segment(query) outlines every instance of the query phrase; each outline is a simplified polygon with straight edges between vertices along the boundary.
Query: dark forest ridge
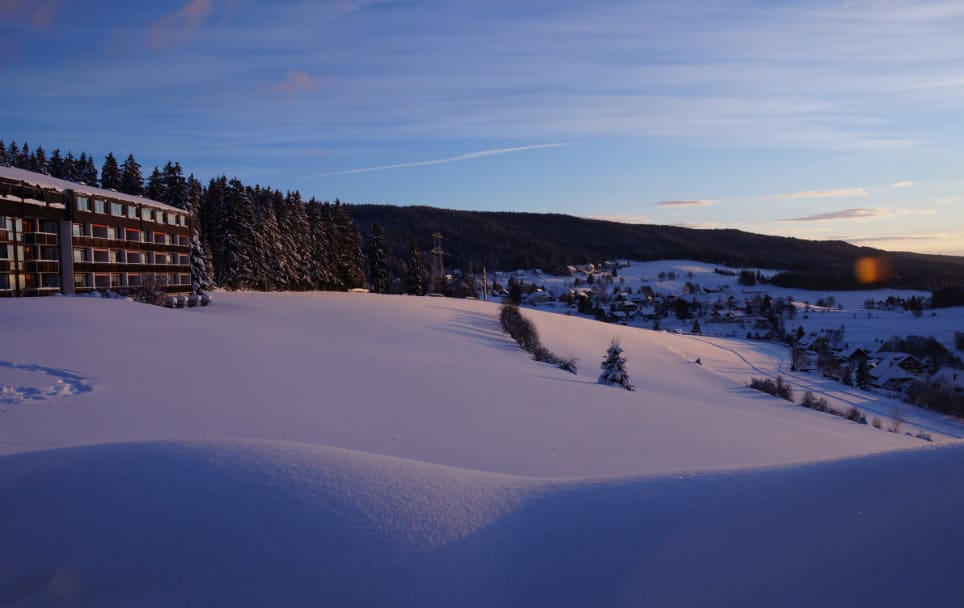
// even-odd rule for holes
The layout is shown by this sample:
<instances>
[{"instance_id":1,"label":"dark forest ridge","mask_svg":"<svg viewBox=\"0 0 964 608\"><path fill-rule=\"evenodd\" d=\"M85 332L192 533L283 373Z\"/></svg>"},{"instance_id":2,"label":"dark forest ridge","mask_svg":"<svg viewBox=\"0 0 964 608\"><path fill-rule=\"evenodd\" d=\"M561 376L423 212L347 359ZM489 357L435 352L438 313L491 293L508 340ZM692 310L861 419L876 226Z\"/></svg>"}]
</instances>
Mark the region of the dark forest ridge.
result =
<instances>
[{"instance_id":1,"label":"dark forest ridge","mask_svg":"<svg viewBox=\"0 0 964 608\"><path fill-rule=\"evenodd\" d=\"M488 269L540 268L546 271L561 272L566 265L617 258L638 260L687 259L735 267L756 267L782 270L774 282L791 287L821 289L854 289L867 286L858 282L853 269L858 259L870 257L881 260L888 278L871 286L931 289L964 283L964 257L885 251L867 247L858 247L842 241L817 241L755 234L734 229L696 229L662 225L629 224L557 214L463 211L423 206L370 205L350 205L350 212L360 230L367 235L373 224L382 225L396 259L401 259L408 243L414 239L420 249L429 249L431 233L438 231L445 237L446 266L472 272Z\"/></svg>"}]
</instances>

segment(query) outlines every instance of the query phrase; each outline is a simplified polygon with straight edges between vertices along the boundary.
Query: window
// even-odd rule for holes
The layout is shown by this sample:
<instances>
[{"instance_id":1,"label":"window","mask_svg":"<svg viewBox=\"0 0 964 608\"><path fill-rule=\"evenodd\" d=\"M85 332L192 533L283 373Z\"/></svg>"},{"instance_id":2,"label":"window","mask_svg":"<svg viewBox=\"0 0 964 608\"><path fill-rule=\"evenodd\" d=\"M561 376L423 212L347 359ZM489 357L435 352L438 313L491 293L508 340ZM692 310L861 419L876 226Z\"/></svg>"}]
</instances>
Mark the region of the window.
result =
<instances>
[{"instance_id":1,"label":"window","mask_svg":"<svg viewBox=\"0 0 964 608\"><path fill-rule=\"evenodd\" d=\"M74 222L72 225L72 236L77 237L87 236L87 229L86 224L82 223Z\"/></svg>"},{"instance_id":2,"label":"window","mask_svg":"<svg viewBox=\"0 0 964 608\"><path fill-rule=\"evenodd\" d=\"M156 232L154 234L154 242L160 244L168 244L168 236L166 233Z\"/></svg>"},{"instance_id":3,"label":"window","mask_svg":"<svg viewBox=\"0 0 964 608\"><path fill-rule=\"evenodd\" d=\"M132 287L136 287L140 285L140 274L128 274L128 286Z\"/></svg>"},{"instance_id":4,"label":"window","mask_svg":"<svg viewBox=\"0 0 964 608\"><path fill-rule=\"evenodd\" d=\"M94 274L94 286L97 288L108 288L110 285L110 275L105 273L106 274Z\"/></svg>"},{"instance_id":5,"label":"window","mask_svg":"<svg viewBox=\"0 0 964 608\"><path fill-rule=\"evenodd\" d=\"M177 240L178 238L178 245L183 246L189 246L189 240L187 236L182 235L178 235Z\"/></svg>"},{"instance_id":6,"label":"window","mask_svg":"<svg viewBox=\"0 0 964 608\"><path fill-rule=\"evenodd\" d=\"M73 260L80 263L89 262L91 258L90 255L90 250L85 248L73 248Z\"/></svg>"},{"instance_id":7,"label":"window","mask_svg":"<svg viewBox=\"0 0 964 608\"><path fill-rule=\"evenodd\" d=\"M93 250L93 261L96 263L108 263L109 259L108 250Z\"/></svg>"},{"instance_id":8,"label":"window","mask_svg":"<svg viewBox=\"0 0 964 608\"><path fill-rule=\"evenodd\" d=\"M41 275L41 287L52 288L59 288L61 285L60 279L60 275L56 273L46 273Z\"/></svg>"},{"instance_id":9,"label":"window","mask_svg":"<svg viewBox=\"0 0 964 608\"><path fill-rule=\"evenodd\" d=\"M138 211L136 205L127 205L127 217L133 219L137 219L138 215Z\"/></svg>"},{"instance_id":10,"label":"window","mask_svg":"<svg viewBox=\"0 0 964 608\"><path fill-rule=\"evenodd\" d=\"M91 233L94 238L102 238L100 239L108 238L108 230L106 226L94 225L92 227Z\"/></svg>"},{"instance_id":11,"label":"window","mask_svg":"<svg viewBox=\"0 0 964 608\"><path fill-rule=\"evenodd\" d=\"M117 240L117 228L109 225L106 229L106 238L113 240Z\"/></svg>"},{"instance_id":12,"label":"window","mask_svg":"<svg viewBox=\"0 0 964 608\"><path fill-rule=\"evenodd\" d=\"M76 209L79 211L85 211L89 212L91 209L90 201L86 197L78 196L76 200Z\"/></svg>"},{"instance_id":13,"label":"window","mask_svg":"<svg viewBox=\"0 0 964 608\"><path fill-rule=\"evenodd\" d=\"M12 246L7 244L0 244L0 259L8 259L12 258Z\"/></svg>"},{"instance_id":14,"label":"window","mask_svg":"<svg viewBox=\"0 0 964 608\"><path fill-rule=\"evenodd\" d=\"M150 221L153 219L152 214L152 210L146 207L141 207L141 219L144 221Z\"/></svg>"},{"instance_id":15,"label":"window","mask_svg":"<svg viewBox=\"0 0 964 608\"><path fill-rule=\"evenodd\" d=\"M133 229L127 229L125 233L125 238L127 241L138 242L140 241L140 231Z\"/></svg>"},{"instance_id":16,"label":"window","mask_svg":"<svg viewBox=\"0 0 964 608\"><path fill-rule=\"evenodd\" d=\"M94 202L94 211L97 213L105 213L105 203L103 200L99 200L95 199Z\"/></svg>"},{"instance_id":17,"label":"window","mask_svg":"<svg viewBox=\"0 0 964 608\"><path fill-rule=\"evenodd\" d=\"M59 234L59 222L54 220L41 220L39 223L39 228L40 232L55 234Z\"/></svg>"},{"instance_id":18,"label":"window","mask_svg":"<svg viewBox=\"0 0 964 608\"><path fill-rule=\"evenodd\" d=\"M120 273L110 273L110 287L119 287L123 286L122 281L122 277Z\"/></svg>"},{"instance_id":19,"label":"window","mask_svg":"<svg viewBox=\"0 0 964 608\"><path fill-rule=\"evenodd\" d=\"M185 255L181 254L183 255L178 255L178 264L184 266L190 265L190 260L188 255Z\"/></svg>"},{"instance_id":20,"label":"window","mask_svg":"<svg viewBox=\"0 0 964 608\"><path fill-rule=\"evenodd\" d=\"M108 257L110 263L115 264L120 263L123 261L119 255L119 250L109 250Z\"/></svg>"},{"instance_id":21,"label":"window","mask_svg":"<svg viewBox=\"0 0 964 608\"><path fill-rule=\"evenodd\" d=\"M84 273L74 273L74 284L75 288L89 288L91 285L91 275Z\"/></svg>"},{"instance_id":22,"label":"window","mask_svg":"<svg viewBox=\"0 0 964 608\"><path fill-rule=\"evenodd\" d=\"M190 285L191 283L191 275L189 274L180 274L180 284L183 285Z\"/></svg>"},{"instance_id":23,"label":"window","mask_svg":"<svg viewBox=\"0 0 964 608\"><path fill-rule=\"evenodd\" d=\"M167 254L161 253L154 253L154 264L167 264L169 263Z\"/></svg>"},{"instance_id":24,"label":"window","mask_svg":"<svg viewBox=\"0 0 964 608\"><path fill-rule=\"evenodd\" d=\"M11 281L10 279L11 275L7 274L0 274L0 290L7 290L11 289Z\"/></svg>"},{"instance_id":25,"label":"window","mask_svg":"<svg viewBox=\"0 0 964 608\"><path fill-rule=\"evenodd\" d=\"M59 260L58 248L54 247L45 247L40 247L40 259L47 260Z\"/></svg>"},{"instance_id":26,"label":"window","mask_svg":"<svg viewBox=\"0 0 964 608\"><path fill-rule=\"evenodd\" d=\"M114 202L110 202L111 215L118 216L124 216L124 208L122 204Z\"/></svg>"}]
</instances>

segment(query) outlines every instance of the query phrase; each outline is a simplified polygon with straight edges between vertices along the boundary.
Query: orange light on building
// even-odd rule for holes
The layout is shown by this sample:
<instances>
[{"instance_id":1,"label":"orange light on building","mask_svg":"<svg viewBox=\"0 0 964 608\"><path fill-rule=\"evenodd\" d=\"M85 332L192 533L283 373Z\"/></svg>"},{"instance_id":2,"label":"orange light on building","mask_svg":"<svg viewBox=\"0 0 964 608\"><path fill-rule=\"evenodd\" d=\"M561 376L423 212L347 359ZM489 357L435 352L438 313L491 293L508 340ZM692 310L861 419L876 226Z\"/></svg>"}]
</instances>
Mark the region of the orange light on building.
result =
<instances>
[{"instance_id":1,"label":"orange light on building","mask_svg":"<svg viewBox=\"0 0 964 608\"><path fill-rule=\"evenodd\" d=\"M857 260L854 265L854 273L856 278L859 283L864 284L878 283L889 279L893 276L888 263L884 258L876 257L864 257Z\"/></svg>"}]
</instances>

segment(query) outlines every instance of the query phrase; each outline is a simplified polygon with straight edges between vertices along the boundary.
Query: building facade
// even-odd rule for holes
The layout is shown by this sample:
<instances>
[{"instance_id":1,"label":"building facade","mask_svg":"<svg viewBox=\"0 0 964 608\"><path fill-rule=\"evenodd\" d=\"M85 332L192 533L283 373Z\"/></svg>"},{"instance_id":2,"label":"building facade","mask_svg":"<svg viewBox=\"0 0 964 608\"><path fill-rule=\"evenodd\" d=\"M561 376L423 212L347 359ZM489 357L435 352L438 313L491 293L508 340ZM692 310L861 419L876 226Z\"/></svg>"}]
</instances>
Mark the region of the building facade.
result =
<instances>
[{"instance_id":1,"label":"building facade","mask_svg":"<svg viewBox=\"0 0 964 608\"><path fill-rule=\"evenodd\" d=\"M83 293L109 289L121 293L139 286L144 275L151 274L170 294L191 292L190 239L193 221L187 212L149 199L60 180L44 175L10 167L0 167L0 297Z\"/></svg>"}]
</instances>

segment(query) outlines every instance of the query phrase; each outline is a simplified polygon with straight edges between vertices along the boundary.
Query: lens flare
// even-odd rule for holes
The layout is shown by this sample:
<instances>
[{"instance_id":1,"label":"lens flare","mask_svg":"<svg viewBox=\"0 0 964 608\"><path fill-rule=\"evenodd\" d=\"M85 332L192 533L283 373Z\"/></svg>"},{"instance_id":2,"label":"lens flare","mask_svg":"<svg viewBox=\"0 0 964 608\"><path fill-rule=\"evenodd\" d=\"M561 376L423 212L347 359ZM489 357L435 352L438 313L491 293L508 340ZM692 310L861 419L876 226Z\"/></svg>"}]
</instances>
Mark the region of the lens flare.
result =
<instances>
[{"instance_id":1,"label":"lens flare","mask_svg":"<svg viewBox=\"0 0 964 608\"><path fill-rule=\"evenodd\" d=\"M878 283L889 279L893 276L889 269L889 265L885 259L878 257L863 257L856 261L854 267L854 273L856 278L859 283L864 284Z\"/></svg>"}]
</instances>

